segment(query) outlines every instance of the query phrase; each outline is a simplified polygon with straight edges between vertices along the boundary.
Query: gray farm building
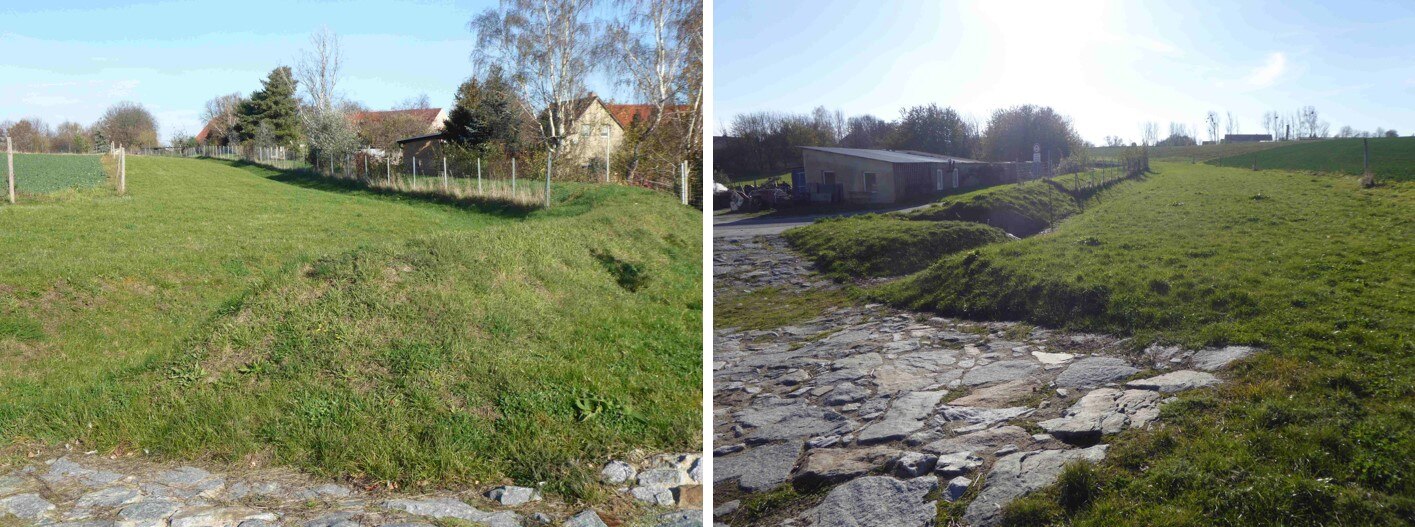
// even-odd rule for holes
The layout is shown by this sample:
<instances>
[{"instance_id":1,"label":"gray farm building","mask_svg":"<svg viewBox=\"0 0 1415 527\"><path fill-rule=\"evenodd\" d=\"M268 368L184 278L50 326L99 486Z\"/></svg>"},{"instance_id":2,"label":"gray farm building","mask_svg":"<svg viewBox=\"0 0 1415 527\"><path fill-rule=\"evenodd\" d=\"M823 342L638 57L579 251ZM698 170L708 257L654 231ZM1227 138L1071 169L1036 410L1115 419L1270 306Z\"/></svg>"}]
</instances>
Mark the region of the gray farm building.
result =
<instances>
[{"instance_id":1,"label":"gray farm building","mask_svg":"<svg viewBox=\"0 0 1415 527\"><path fill-rule=\"evenodd\" d=\"M1269 134L1226 134L1223 139L1222 143L1245 142L1258 142L1271 141L1273 137Z\"/></svg>"},{"instance_id":2,"label":"gray farm building","mask_svg":"<svg viewBox=\"0 0 1415 527\"><path fill-rule=\"evenodd\" d=\"M921 199L951 189L997 183L1009 171L1015 179L1017 170L975 160L924 152L824 147L803 147L804 182L814 202L840 202L864 204L887 204Z\"/></svg>"}]
</instances>

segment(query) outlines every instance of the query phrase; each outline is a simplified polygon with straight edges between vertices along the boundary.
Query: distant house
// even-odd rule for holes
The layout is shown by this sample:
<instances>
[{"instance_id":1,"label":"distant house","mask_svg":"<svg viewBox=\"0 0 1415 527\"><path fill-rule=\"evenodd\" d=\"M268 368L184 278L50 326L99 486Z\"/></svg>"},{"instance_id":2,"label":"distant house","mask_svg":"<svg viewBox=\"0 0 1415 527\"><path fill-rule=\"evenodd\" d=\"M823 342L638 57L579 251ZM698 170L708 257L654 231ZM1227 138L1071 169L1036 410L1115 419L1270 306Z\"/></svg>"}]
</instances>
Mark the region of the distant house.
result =
<instances>
[{"instance_id":1,"label":"distant house","mask_svg":"<svg viewBox=\"0 0 1415 527\"><path fill-rule=\"evenodd\" d=\"M355 112L348 114L349 123L362 130L372 129L394 118L406 117L421 126L423 134L433 134L442 132L448 117L447 111L440 108ZM214 129L215 119L205 125L195 138L199 144L227 145L228 141L227 137L211 137Z\"/></svg>"},{"instance_id":2,"label":"distant house","mask_svg":"<svg viewBox=\"0 0 1415 527\"><path fill-rule=\"evenodd\" d=\"M1244 142L1257 142L1272 141L1272 136L1269 134L1226 134L1222 141L1223 143Z\"/></svg>"},{"instance_id":3,"label":"distant house","mask_svg":"<svg viewBox=\"0 0 1415 527\"><path fill-rule=\"evenodd\" d=\"M805 181L813 201L839 201L862 204L886 204L922 198L946 190L988 183L991 171L989 163L969 159L923 152L825 147L802 147Z\"/></svg>"},{"instance_id":4,"label":"distant house","mask_svg":"<svg viewBox=\"0 0 1415 527\"><path fill-rule=\"evenodd\" d=\"M622 142L625 134L636 121L646 123L652 116L654 106L646 104L608 104L592 93L587 97L576 100L568 108L571 113L570 124L562 144L571 160L579 166L587 167L594 163L602 164ZM688 111L691 107L684 105L665 107L666 117Z\"/></svg>"},{"instance_id":5,"label":"distant house","mask_svg":"<svg viewBox=\"0 0 1415 527\"><path fill-rule=\"evenodd\" d=\"M417 174L440 173L444 148L447 141L447 135L440 131L432 134L402 139L397 141L402 155L400 163L401 170L411 172L415 170Z\"/></svg>"}]
</instances>

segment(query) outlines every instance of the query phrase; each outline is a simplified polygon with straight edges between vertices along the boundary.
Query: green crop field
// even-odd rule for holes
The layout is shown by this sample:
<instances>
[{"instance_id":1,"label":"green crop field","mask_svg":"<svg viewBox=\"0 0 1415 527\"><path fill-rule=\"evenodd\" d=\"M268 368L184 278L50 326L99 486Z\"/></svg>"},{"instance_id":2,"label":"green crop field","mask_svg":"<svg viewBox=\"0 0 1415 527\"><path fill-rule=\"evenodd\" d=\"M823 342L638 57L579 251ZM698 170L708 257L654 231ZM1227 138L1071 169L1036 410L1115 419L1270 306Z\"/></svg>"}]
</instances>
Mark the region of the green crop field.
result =
<instances>
[{"instance_id":1,"label":"green crop field","mask_svg":"<svg viewBox=\"0 0 1415 527\"><path fill-rule=\"evenodd\" d=\"M103 183L106 178L99 155L45 154L16 153L14 157L14 166L16 177L16 192L22 194L48 194L67 189L82 189L97 186ZM0 174L6 169L0 164Z\"/></svg>"},{"instance_id":2,"label":"green crop field","mask_svg":"<svg viewBox=\"0 0 1415 527\"><path fill-rule=\"evenodd\" d=\"M1111 453L1099 469L1071 468L1062 479L1066 489L1052 488L1012 504L1008 516L1018 525L1408 525L1415 513L1415 379L1415 300L1415 182L1397 182L1363 190L1355 177L1277 170L1256 171L1183 163L1154 163L1155 173L1105 190L1048 233L946 256L920 273L865 291L865 295L897 305L980 319L1025 320L1042 325L1131 335L1137 347L1156 341L1190 346L1248 344L1267 350L1233 371L1234 380L1215 391L1189 393L1163 408L1162 425L1106 438Z\"/></svg>"},{"instance_id":3,"label":"green crop field","mask_svg":"<svg viewBox=\"0 0 1415 527\"><path fill-rule=\"evenodd\" d=\"M594 482L599 462L637 448L650 452L698 451L701 437L702 264L701 211L679 205L672 196L623 186L556 184L554 207L545 210L477 209L352 188L302 175L214 160L129 157L128 195L86 194L68 201L0 206L0 454L29 445L75 442L87 451L150 451L155 456L234 463L291 465L319 474L415 489L513 481L594 503L611 495Z\"/></svg>"},{"instance_id":4,"label":"green crop field","mask_svg":"<svg viewBox=\"0 0 1415 527\"><path fill-rule=\"evenodd\" d=\"M1283 147L1256 153L1248 153L1218 158L1208 162L1215 165L1249 167L1256 163L1260 169L1308 170L1322 172L1335 172L1358 175L1363 173L1363 140L1359 138L1289 143L1282 143ZM1369 138L1371 171L1379 177L1400 180L1415 180L1415 137Z\"/></svg>"}]
</instances>

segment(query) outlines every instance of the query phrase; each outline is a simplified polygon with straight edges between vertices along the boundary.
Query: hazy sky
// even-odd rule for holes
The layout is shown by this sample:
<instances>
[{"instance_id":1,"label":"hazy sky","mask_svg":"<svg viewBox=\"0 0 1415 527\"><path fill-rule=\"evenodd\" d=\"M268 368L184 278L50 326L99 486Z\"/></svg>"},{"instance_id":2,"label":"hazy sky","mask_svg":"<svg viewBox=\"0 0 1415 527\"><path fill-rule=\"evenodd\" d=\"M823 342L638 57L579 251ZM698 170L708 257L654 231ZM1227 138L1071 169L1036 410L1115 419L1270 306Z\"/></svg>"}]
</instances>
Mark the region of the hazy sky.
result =
<instances>
[{"instance_id":1,"label":"hazy sky","mask_svg":"<svg viewBox=\"0 0 1415 527\"><path fill-rule=\"evenodd\" d=\"M1262 133L1261 116L1267 110L1290 112L1303 105L1315 106L1334 134L1343 124L1362 130L1393 127L1405 135L1415 132L1415 2L1143 2L935 2L814 0L807 2L722 0L715 2L714 133L722 133L736 114L757 111L807 112L820 104L853 115L866 113L897 120L901 107L930 103L951 106L984 122L994 108L1030 103L1048 105L1071 117L1085 139L1098 143L1109 134L1137 140L1140 121L1158 121L1164 134L1172 120L1197 128L1204 139L1203 122L1206 111L1233 112L1244 133Z\"/></svg>"},{"instance_id":2,"label":"hazy sky","mask_svg":"<svg viewBox=\"0 0 1415 527\"><path fill-rule=\"evenodd\" d=\"M495 0L398 2L379 0L329 2L245 0L237 2L131 2L44 0L0 3L0 121L37 116L53 126L67 119L91 125L110 104L127 99L143 104L158 118L161 137L165 140L178 130L194 135L205 125L199 118L204 102L216 96L237 91L247 95L260 87L260 81L277 65L294 65L312 32L326 25L343 39L344 79L339 88L349 97L375 109L386 109L406 99L427 93L434 107L450 106L456 87L471 74L475 36L466 25L476 14L495 4ZM617 99L628 94L599 79L590 88Z\"/></svg>"}]
</instances>

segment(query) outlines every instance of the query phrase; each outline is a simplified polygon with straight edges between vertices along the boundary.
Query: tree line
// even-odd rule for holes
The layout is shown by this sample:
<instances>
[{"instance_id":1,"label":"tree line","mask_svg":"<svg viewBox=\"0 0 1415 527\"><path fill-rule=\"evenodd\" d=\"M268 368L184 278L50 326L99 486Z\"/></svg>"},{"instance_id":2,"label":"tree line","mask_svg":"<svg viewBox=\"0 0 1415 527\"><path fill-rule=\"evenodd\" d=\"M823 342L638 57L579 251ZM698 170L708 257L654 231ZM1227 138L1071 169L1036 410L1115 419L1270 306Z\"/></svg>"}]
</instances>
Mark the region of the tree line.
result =
<instances>
[{"instance_id":1,"label":"tree line","mask_svg":"<svg viewBox=\"0 0 1415 527\"><path fill-rule=\"evenodd\" d=\"M1289 112L1269 111L1263 114L1261 122L1263 129L1275 140L1343 138L1398 137L1398 131L1378 127L1375 131L1358 131L1349 126L1343 126L1335 133L1331 133L1331 124L1321 118L1321 114L1314 106L1308 105ZM1183 146L1200 144L1195 129L1179 123L1169 123L1169 137L1160 140L1160 129L1158 123L1148 121L1140 124L1139 145L1148 146ZM1204 118L1204 130L1209 142L1220 143L1225 135L1242 134L1240 121L1232 112L1208 111ZM1118 136L1107 136L1104 140L1104 146L1126 146L1126 141Z\"/></svg>"},{"instance_id":2,"label":"tree line","mask_svg":"<svg viewBox=\"0 0 1415 527\"><path fill-rule=\"evenodd\" d=\"M88 126L72 121L65 121L53 127L38 118L26 118L15 121L0 121L0 136L9 136L15 149L25 152L42 153L92 153L106 151L111 143L136 148L150 147L159 145L157 119L141 104L125 101L113 105L95 122Z\"/></svg>"},{"instance_id":3,"label":"tree line","mask_svg":"<svg viewBox=\"0 0 1415 527\"><path fill-rule=\"evenodd\" d=\"M1088 146L1080 137L1069 118L1049 107L1025 105L995 110L985 124L964 116L952 108L928 104L902 108L898 119L890 121L868 114L846 118L841 110L831 111L822 106L807 114L760 112L740 114L733 118L719 146L715 146L715 170L732 179L783 172L801 164L801 146L816 146L917 151L992 161L1028 161L1032 159L1034 145L1040 145L1045 158L1054 163Z\"/></svg>"}]
</instances>

